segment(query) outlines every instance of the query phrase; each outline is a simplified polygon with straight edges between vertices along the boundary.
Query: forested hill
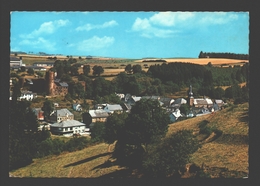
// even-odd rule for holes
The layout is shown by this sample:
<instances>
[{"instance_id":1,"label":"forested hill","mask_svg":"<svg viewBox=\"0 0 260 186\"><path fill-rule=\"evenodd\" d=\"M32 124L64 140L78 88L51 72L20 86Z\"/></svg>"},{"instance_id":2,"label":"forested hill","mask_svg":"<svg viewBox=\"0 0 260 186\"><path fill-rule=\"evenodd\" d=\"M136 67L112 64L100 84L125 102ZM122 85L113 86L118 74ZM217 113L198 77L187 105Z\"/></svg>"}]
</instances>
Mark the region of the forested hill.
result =
<instances>
[{"instance_id":1,"label":"forested hill","mask_svg":"<svg viewBox=\"0 0 260 186\"><path fill-rule=\"evenodd\" d=\"M148 69L148 74L152 75L152 77L161 79L164 82L171 81L179 85L183 83L185 83L193 81L203 81L204 85L209 85L213 83L212 74L209 70L207 70L204 66L195 64L189 63L176 62L176 63L163 64L159 65L150 66L149 71Z\"/></svg>"},{"instance_id":2,"label":"forested hill","mask_svg":"<svg viewBox=\"0 0 260 186\"><path fill-rule=\"evenodd\" d=\"M209 52L205 52L201 51L198 57L201 58L223 58L234 59L249 60L249 56L248 54L244 54L228 53L221 53Z\"/></svg>"}]
</instances>

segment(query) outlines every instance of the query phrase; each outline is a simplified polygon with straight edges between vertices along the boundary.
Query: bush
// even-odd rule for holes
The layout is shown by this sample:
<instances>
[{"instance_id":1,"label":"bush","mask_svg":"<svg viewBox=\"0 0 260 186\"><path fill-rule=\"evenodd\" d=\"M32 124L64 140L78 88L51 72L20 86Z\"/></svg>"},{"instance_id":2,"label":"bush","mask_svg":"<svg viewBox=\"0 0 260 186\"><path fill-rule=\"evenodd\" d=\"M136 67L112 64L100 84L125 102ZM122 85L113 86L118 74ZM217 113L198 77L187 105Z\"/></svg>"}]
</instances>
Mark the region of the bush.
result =
<instances>
[{"instance_id":1,"label":"bush","mask_svg":"<svg viewBox=\"0 0 260 186\"><path fill-rule=\"evenodd\" d=\"M145 158L143 162L143 167L144 171L147 176L156 177L167 177L175 175L178 175L178 171L182 169L189 161L189 156L199 149L200 145L197 139L192 135L192 131L188 130L183 130L177 132L169 137L164 139L163 141L158 144L149 146Z\"/></svg>"},{"instance_id":2,"label":"bush","mask_svg":"<svg viewBox=\"0 0 260 186\"><path fill-rule=\"evenodd\" d=\"M105 128L105 124L101 122L97 122L97 124L96 122L92 128L91 126L91 132L90 137L91 135L91 141L94 142L103 142L104 140Z\"/></svg>"},{"instance_id":3,"label":"bush","mask_svg":"<svg viewBox=\"0 0 260 186\"><path fill-rule=\"evenodd\" d=\"M50 138L49 138L45 140L40 143L38 150L38 155L36 156L41 157L42 157L54 154L58 155L59 154L63 151L64 146L65 142L59 139L55 139L53 140Z\"/></svg>"},{"instance_id":4,"label":"bush","mask_svg":"<svg viewBox=\"0 0 260 186\"><path fill-rule=\"evenodd\" d=\"M72 152L73 151L80 150L86 147L87 144L89 144L89 140L88 139L84 137L79 137L81 138L75 138L71 139L65 144L64 149L66 151Z\"/></svg>"}]
</instances>

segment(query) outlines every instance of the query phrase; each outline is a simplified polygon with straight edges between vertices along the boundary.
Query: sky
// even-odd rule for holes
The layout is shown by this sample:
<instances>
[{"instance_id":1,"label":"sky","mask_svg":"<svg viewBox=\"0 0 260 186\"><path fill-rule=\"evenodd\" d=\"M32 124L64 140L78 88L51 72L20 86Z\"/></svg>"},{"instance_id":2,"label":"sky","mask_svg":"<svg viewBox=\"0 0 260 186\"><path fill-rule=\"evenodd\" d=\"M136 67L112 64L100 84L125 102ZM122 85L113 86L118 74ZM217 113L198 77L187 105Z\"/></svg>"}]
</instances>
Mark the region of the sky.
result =
<instances>
[{"instance_id":1,"label":"sky","mask_svg":"<svg viewBox=\"0 0 260 186\"><path fill-rule=\"evenodd\" d=\"M146 12L51 12L15 11L10 13L11 22L10 25L10 51L16 51L31 52L35 53L44 52L48 54L57 54L79 56L96 56L138 59L150 57L161 58L183 57L192 58L197 58L200 52L226 52L242 54L248 54L249 50L249 12Z\"/></svg>"}]
</instances>

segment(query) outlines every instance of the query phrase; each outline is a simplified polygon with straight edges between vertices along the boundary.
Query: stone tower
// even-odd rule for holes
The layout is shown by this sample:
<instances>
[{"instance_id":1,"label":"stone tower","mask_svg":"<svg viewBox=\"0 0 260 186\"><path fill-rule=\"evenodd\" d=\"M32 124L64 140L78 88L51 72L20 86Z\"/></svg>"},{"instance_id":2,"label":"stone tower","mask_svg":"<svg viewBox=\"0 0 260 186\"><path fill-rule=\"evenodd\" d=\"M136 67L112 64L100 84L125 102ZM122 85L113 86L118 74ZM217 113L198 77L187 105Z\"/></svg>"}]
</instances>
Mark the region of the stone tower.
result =
<instances>
[{"instance_id":1,"label":"stone tower","mask_svg":"<svg viewBox=\"0 0 260 186\"><path fill-rule=\"evenodd\" d=\"M189 91L189 95L188 93L189 101L189 105L192 106L194 102L194 99L192 90L192 86L190 84Z\"/></svg>"},{"instance_id":2,"label":"stone tower","mask_svg":"<svg viewBox=\"0 0 260 186\"><path fill-rule=\"evenodd\" d=\"M54 87L54 77L55 75L53 71L47 71L46 74L45 78L46 82L46 89L47 95L53 95Z\"/></svg>"}]
</instances>

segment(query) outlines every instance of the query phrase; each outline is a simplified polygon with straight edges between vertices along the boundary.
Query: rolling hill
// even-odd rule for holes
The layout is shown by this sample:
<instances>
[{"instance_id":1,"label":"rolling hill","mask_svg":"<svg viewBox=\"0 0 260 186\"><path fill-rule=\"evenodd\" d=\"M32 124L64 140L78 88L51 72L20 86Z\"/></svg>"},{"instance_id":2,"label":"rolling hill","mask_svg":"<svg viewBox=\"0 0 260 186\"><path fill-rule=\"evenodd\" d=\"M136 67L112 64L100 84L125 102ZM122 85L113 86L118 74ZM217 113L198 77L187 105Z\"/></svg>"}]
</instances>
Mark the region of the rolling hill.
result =
<instances>
[{"instance_id":1,"label":"rolling hill","mask_svg":"<svg viewBox=\"0 0 260 186\"><path fill-rule=\"evenodd\" d=\"M203 165L204 171L210 174L212 178L225 177L225 178L232 177L239 178L248 175L248 102L240 105L231 105L225 109L214 113L177 122L169 125L168 136L179 130L186 129L191 129L201 142L202 146L200 149L191 156L191 163L201 167ZM141 177L142 174L117 165L113 159L111 159L111 152L108 152L108 145L103 143L74 152L66 152L59 155L54 155L38 159L34 159L33 163L27 166L10 172L11 177L37 177L50 178L54 177L79 178L98 178L107 177L112 178L123 177ZM202 122L209 128L214 128L223 132L219 135L213 132L209 134L204 134L200 132Z\"/></svg>"}]
</instances>

